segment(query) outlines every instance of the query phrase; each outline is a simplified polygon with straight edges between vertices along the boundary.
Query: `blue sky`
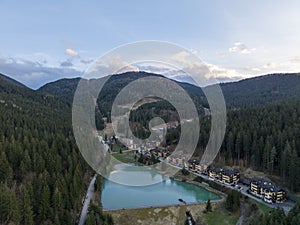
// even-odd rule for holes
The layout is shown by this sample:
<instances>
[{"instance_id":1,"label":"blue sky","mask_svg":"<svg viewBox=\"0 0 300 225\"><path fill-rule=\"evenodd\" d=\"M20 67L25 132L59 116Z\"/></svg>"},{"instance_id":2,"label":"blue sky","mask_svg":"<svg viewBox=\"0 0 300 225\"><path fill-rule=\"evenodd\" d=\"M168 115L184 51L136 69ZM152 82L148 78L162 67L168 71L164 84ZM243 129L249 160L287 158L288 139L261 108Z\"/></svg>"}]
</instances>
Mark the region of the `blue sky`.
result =
<instances>
[{"instance_id":1,"label":"blue sky","mask_svg":"<svg viewBox=\"0 0 300 225\"><path fill-rule=\"evenodd\" d=\"M149 1L134 0L122 1L66 1L62 0L42 1L30 1L0 0L0 72L10 76L33 88L37 88L43 84L64 77L72 77L81 75L91 62L111 49L130 42L145 40L157 40L173 42L190 49L208 64L209 68L215 72L215 76L223 80L232 80L263 74L275 72L300 72L300 1L294 1L215 1L197 0L183 1L171 0L159 1L155 0Z\"/></svg>"}]
</instances>

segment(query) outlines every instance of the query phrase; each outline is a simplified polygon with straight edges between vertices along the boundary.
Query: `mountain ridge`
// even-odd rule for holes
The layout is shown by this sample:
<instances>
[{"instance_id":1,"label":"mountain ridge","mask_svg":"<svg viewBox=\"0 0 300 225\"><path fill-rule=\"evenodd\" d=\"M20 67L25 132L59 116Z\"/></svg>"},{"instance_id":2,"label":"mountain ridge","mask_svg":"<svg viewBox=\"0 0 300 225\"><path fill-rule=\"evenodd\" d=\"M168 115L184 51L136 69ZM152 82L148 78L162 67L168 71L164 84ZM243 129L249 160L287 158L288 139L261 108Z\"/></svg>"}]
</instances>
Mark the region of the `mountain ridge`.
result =
<instances>
[{"instance_id":1,"label":"mountain ridge","mask_svg":"<svg viewBox=\"0 0 300 225\"><path fill-rule=\"evenodd\" d=\"M251 78L247 78L239 81L222 83L219 84L222 90L228 109L235 108L253 107L273 103L293 100L298 98L298 93L300 93L300 73L277 73L275 74L269 74ZM65 98L70 101L75 91L80 78L69 79L61 79L44 85L37 90ZM143 76L162 76L162 75L143 72L128 72L121 74L113 75L107 83L108 86L113 89L112 92L119 92L121 87L120 83L127 84L128 82ZM209 107L202 89L201 88L189 83L174 81L187 91L194 99L198 99L198 103L200 103L205 107ZM209 86L202 88L205 89L210 87L214 85ZM113 85L114 81L116 85Z\"/></svg>"},{"instance_id":2,"label":"mountain ridge","mask_svg":"<svg viewBox=\"0 0 300 225\"><path fill-rule=\"evenodd\" d=\"M0 74L0 80L4 80L11 83L11 84L15 84L14 85L28 88L27 86L20 82L8 76L1 73Z\"/></svg>"}]
</instances>

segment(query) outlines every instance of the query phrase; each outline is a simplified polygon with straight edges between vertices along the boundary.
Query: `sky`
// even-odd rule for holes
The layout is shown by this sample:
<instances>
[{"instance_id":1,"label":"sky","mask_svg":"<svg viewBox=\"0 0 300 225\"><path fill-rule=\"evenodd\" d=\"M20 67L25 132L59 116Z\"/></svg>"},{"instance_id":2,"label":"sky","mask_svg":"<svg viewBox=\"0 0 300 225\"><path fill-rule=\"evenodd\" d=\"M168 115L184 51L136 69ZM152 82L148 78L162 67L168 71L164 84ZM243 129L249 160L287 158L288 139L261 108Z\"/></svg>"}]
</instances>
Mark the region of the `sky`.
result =
<instances>
[{"instance_id":1,"label":"sky","mask_svg":"<svg viewBox=\"0 0 300 225\"><path fill-rule=\"evenodd\" d=\"M213 71L214 77L220 81L229 81L271 73L280 72L300 72L300 1L291 1L267 0L263 1L223 0L210 1L204 0L168 0L160 1L122 0L103 1L95 0L85 1L67 0L33 1L0 0L0 72L13 78L35 89L48 82L67 77L77 77L82 75L96 59L102 56L107 52L121 45L144 40L154 40L170 42L182 46L197 55Z\"/></svg>"}]
</instances>

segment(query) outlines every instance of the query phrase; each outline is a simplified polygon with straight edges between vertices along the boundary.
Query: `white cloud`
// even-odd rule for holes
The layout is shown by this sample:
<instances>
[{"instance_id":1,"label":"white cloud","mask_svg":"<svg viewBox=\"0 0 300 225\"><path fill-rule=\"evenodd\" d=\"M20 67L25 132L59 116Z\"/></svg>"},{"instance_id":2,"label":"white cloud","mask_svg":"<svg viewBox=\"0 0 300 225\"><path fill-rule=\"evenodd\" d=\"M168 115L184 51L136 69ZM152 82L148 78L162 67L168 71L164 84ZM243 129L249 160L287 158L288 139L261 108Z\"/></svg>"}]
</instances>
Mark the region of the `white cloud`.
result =
<instances>
[{"instance_id":1,"label":"white cloud","mask_svg":"<svg viewBox=\"0 0 300 225\"><path fill-rule=\"evenodd\" d=\"M112 72L113 70L115 74L116 73L122 73L130 71L139 71L139 69L135 66L132 65L127 62L122 60L123 59L117 58L111 58L106 62L108 62L108 66Z\"/></svg>"},{"instance_id":2,"label":"white cloud","mask_svg":"<svg viewBox=\"0 0 300 225\"><path fill-rule=\"evenodd\" d=\"M51 66L44 65L39 62L32 61L20 58L16 58L10 57L9 59L5 58L0 58L0 66L1 70L0 72L17 80L29 87L33 88L37 88L46 83L59 79L63 78L78 77L83 73L75 69L66 67L55 66L49 67Z\"/></svg>"},{"instance_id":3,"label":"white cloud","mask_svg":"<svg viewBox=\"0 0 300 225\"><path fill-rule=\"evenodd\" d=\"M72 57L78 56L78 52L75 51L75 50L68 48L65 50L65 53L71 56L74 56Z\"/></svg>"},{"instance_id":4,"label":"white cloud","mask_svg":"<svg viewBox=\"0 0 300 225\"><path fill-rule=\"evenodd\" d=\"M88 58L84 58L80 60L81 63L86 64L90 64L93 60Z\"/></svg>"},{"instance_id":5,"label":"white cloud","mask_svg":"<svg viewBox=\"0 0 300 225\"><path fill-rule=\"evenodd\" d=\"M187 73L193 76L193 77L201 86L205 86L214 83L216 83L221 77L222 81L223 81L227 79L232 80L238 80L244 77L239 73L236 70L232 69L223 68L219 66L213 64L202 62L203 61L192 59L190 56L192 55L188 52L181 52L177 54L175 54L172 58L176 61L182 63L183 67L182 70Z\"/></svg>"},{"instance_id":6,"label":"white cloud","mask_svg":"<svg viewBox=\"0 0 300 225\"><path fill-rule=\"evenodd\" d=\"M207 62L207 65L212 74L212 78L213 77L217 79L219 78L223 78L227 77L229 79L234 79L236 80L241 79L246 77L240 74L240 73L233 69L229 69L218 66L213 64L208 64Z\"/></svg>"},{"instance_id":7,"label":"white cloud","mask_svg":"<svg viewBox=\"0 0 300 225\"><path fill-rule=\"evenodd\" d=\"M229 48L229 52L232 53L246 54L250 54L252 52L256 50L255 48L249 49L245 44L240 42L236 42L235 44L234 42L234 46Z\"/></svg>"},{"instance_id":8,"label":"white cloud","mask_svg":"<svg viewBox=\"0 0 300 225\"><path fill-rule=\"evenodd\" d=\"M88 69L85 74L86 79L87 78L98 78L114 74L118 74L127 72L132 71L139 71L139 67L132 65L118 57L112 57L112 58L96 60Z\"/></svg>"},{"instance_id":9,"label":"white cloud","mask_svg":"<svg viewBox=\"0 0 300 225\"><path fill-rule=\"evenodd\" d=\"M282 72L299 72L300 70L300 59L298 58L291 58L291 59L274 62L269 62L263 65L262 65L261 69L265 72L271 73Z\"/></svg>"},{"instance_id":10,"label":"white cloud","mask_svg":"<svg viewBox=\"0 0 300 225\"><path fill-rule=\"evenodd\" d=\"M172 56L171 55L171 59L178 63L183 64L187 66L191 66L195 64L195 62L192 62L192 61L187 58L189 58L191 54L189 52L185 51L180 51L182 52L177 53Z\"/></svg>"},{"instance_id":11,"label":"white cloud","mask_svg":"<svg viewBox=\"0 0 300 225\"><path fill-rule=\"evenodd\" d=\"M264 63L263 68L266 69L275 68L279 66L279 64L273 62L270 62L265 64Z\"/></svg>"},{"instance_id":12,"label":"white cloud","mask_svg":"<svg viewBox=\"0 0 300 225\"><path fill-rule=\"evenodd\" d=\"M63 67L73 67L74 66L71 60L69 59L66 60L60 63L60 66Z\"/></svg>"}]
</instances>

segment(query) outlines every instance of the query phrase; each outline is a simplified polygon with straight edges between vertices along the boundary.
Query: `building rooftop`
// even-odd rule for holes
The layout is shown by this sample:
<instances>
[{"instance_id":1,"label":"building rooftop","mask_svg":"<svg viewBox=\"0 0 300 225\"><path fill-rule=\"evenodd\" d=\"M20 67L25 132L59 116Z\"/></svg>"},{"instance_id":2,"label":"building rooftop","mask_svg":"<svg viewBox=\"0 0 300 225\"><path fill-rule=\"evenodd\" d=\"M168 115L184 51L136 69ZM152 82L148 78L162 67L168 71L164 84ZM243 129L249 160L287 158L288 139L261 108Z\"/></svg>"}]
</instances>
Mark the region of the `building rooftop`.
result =
<instances>
[{"instance_id":1,"label":"building rooftop","mask_svg":"<svg viewBox=\"0 0 300 225\"><path fill-rule=\"evenodd\" d=\"M223 171L223 169L221 168L211 168L210 170L214 172L219 173Z\"/></svg>"},{"instance_id":2,"label":"building rooftop","mask_svg":"<svg viewBox=\"0 0 300 225\"><path fill-rule=\"evenodd\" d=\"M223 173L228 176L233 175L238 173L240 172L236 169L225 169L224 168Z\"/></svg>"},{"instance_id":3,"label":"building rooftop","mask_svg":"<svg viewBox=\"0 0 300 225\"><path fill-rule=\"evenodd\" d=\"M182 158L184 157L180 154L171 154L171 155L167 157L171 158Z\"/></svg>"},{"instance_id":4,"label":"building rooftop","mask_svg":"<svg viewBox=\"0 0 300 225\"><path fill-rule=\"evenodd\" d=\"M156 147L155 149L151 149L150 151L159 152L168 152L168 150L164 148Z\"/></svg>"},{"instance_id":5,"label":"building rooftop","mask_svg":"<svg viewBox=\"0 0 300 225\"><path fill-rule=\"evenodd\" d=\"M251 182L255 182L259 184L258 185L264 189L266 189L272 192L277 192L283 190L280 186L274 184L274 182L273 184L269 178L259 178L255 177L253 178L252 178Z\"/></svg>"},{"instance_id":6,"label":"building rooftop","mask_svg":"<svg viewBox=\"0 0 300 225\"><path fill-rule=\"evenodd\" d=\"M188 163L191 163L200 164L201 161L198 159L190 159L189 158Z\"/></svg>"}]
</instances>

